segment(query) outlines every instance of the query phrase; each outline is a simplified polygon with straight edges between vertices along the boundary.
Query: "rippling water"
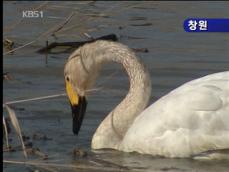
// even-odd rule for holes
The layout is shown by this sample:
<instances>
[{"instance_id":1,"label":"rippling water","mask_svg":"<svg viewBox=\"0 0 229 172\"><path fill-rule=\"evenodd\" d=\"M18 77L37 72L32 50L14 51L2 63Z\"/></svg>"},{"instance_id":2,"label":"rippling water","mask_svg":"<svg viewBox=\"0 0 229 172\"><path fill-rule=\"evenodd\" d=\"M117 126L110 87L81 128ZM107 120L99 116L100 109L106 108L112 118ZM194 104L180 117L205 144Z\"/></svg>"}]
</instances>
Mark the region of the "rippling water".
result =
<instances>
[{"instance_id":1,"label":"rippling water","mask_svg":"<svg viewBox=\"0 0 229 172\"><path fill-rule=\"evenodd\" d=\"M9 72L13 79L3 82L3 102L61 93L64 92L63 70L64 64L69 55L66 53L49 55L46 65L45 56L34 52L45 45L45 41L77 41L86 39L83 33L87 33L93 37L97 37L112 33L118 35L119 41L133 48L147 48L149 53L136 53L147 66L151 75L153 92L151 99L151 103L178 86L190 80L212 73L229 70L229 38L227 33L186 33L183 29L183 21L189 17L199 17L224 18L229 17L229 2L136 2L105 2L99 1L87 2L47 2L10 2L4 2L3 19L3 37L15 41L15 46L20 46L32 41L42 34L65 20L72 12L76 13L63 29L56 33L56 36L43 37L34 43L19 50L12 54L5 55L3 59L3 72ZM187 159L172 159L160 158L144 155L107 150L103 151L91 151L90 146L91 138L95 130L104 117L118 104L128 91L128 79L120 65L106 65L103 69L102 75L98 81L96 87L102 86L103 89L92 93L88 100L88 107L85 119L79 136L73 136L70 108L66 96L54 99L16 104L11 106L16 112L24 134L31 137L35 133L43 133L53 140L33 140L33 145L49 155L50 161L68 164L87 164L93 162L109 162L128 167L133 170L144 171L195 171L202 172L229 171L228 161L214 161L206 162ZM36 8L40 6L44 13L44 18L22 19L22 11ZM76 146L89 152L87 158L74 159L71 152ZM8 172L17 170L24 171L30 171L27 167L18 165L4 164L3 170ZM3 153L4 159L10 159L23 160L21 152ZM12 135L12 144L19 144L16 137Z\"/></svg>"}]
</instances>

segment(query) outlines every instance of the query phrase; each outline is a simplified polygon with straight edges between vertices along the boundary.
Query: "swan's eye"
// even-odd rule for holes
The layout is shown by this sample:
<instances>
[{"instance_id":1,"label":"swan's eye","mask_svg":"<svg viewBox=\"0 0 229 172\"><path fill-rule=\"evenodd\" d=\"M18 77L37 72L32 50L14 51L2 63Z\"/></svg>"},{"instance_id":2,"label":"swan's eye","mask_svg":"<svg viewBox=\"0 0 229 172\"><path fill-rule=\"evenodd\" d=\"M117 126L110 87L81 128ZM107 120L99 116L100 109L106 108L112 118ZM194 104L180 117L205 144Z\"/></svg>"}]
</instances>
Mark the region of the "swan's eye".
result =
<instances>
[{"instance_id":1,"label":"swan's eye","mask_svg":"<svg viewBox=\"0 0 229 172\"><path fill-rule=\"evenodd\" d=\"M67 75L66 79L69 83L70 80L69 77Z\"/></svg>"}]
</instances>

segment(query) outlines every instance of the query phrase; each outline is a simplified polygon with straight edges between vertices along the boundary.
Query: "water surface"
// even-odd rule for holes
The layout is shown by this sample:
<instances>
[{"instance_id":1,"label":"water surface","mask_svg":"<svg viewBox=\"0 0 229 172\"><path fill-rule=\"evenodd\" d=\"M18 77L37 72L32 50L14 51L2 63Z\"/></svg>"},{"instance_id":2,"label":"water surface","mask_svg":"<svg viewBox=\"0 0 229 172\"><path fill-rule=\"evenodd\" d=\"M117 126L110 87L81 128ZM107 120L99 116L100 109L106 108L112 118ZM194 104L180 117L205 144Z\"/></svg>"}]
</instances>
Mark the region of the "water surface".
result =
<instances>
[{"instance_id":1,"label":"water surface","mask_svg":"<svg viewBox=\"0 0 229 172\"><path fill-rule=\"evenodd\" d=\"M3 81L3 102L48 95L63 93L64 89L63 70L65 62L70 54L66 53L49 55L47 65L44 56L35 52L45 45L45 41L78 41L87 39L83 33L87 33L93 37L97 37L112 33L116 34L121 42L132 48L147 48L149 53L136 53L149 69L152 81L152 90L151 103L187 81L212 73L229 70L229 38L227 33L186 33L183 29L183 21L189 17L209 17L213 18L228 17L229 2L136 2L106 2L100 1L92 2L88 1L84 2L47 2L12 2L3 3L3 37L14 41L17 47L32 41L55 26L64 21L72 12L76 13L63 29L56 33L56 37L50 36L42 37L36 42L13 53L3 56L3 72L9 72L13 79L8 81ZM79 136L74 136L72 130L71 111L66 97L61 97L54 99L16 104L11 106L16 112L24 134L31 137L36 133L43 133L53 140L32 140L33 145L49 155L50 161L67 164L73 164L77 163L88 164L95 162L103 164L102 160L123 166L139 171L172 171L176 172L185 171L202 172L229 171L228 161L214 161L206 162L187 159L169 159L131 153L125 153L111 150L93 151L90 148L91 137L101 121L122 99L128 91L128 79L120 65L106 65L95 87L104 87L99 91L93 92L88 99L88 106L86 116ZM44 10L44 18L22 19L22 11L36 8L43 5L40 10ZM18 170L28 172L30 168L19 165L4 164L3 170L7 172ZM73 158L72 152L75 147L88 151L88 158ZM21 152L3 153L3 159L10 159L23 160ZM20 144L14 134L10 135L13 145ZM80 171L77 169L69 169L69 171ZM58 168L59 172L67 169Z\"/></svg>"}]
</instances>

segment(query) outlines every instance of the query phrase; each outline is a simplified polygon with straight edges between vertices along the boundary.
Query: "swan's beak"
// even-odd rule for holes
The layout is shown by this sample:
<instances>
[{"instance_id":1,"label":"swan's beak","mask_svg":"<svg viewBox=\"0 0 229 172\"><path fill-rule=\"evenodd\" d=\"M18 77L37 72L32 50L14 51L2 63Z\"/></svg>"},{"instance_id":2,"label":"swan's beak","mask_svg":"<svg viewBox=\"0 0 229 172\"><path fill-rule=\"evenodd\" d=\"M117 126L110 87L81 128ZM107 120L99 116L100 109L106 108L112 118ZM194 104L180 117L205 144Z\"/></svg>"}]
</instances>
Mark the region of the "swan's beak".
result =
<instances>
[{"instance_id":1,"label":"swan's beak","mask_svg":"<svg viewBox=\"0 0 229 172\"><path fill-rule=\"evenodd\" d=\"M71 83L67 82L66 83L66 90L70 103L72 111L73 125L73 133L77 135L78 135L85 113L87 104L86 98L84 97L78 96L77 92L73 90Z\"/></svg>"}]
</instances>

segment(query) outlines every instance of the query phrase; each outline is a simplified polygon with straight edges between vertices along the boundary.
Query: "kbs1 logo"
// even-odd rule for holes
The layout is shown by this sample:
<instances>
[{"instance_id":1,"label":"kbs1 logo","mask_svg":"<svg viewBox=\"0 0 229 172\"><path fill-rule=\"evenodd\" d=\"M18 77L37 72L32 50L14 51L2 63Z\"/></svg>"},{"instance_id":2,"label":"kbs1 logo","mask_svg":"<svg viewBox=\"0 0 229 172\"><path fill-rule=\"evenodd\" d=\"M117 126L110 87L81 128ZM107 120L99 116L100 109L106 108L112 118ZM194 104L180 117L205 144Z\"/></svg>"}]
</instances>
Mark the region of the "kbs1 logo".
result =
<instances>
[{"instance_id":1,"label":"kbs1 logo","mask_svg":"<svg viewBox=\"0 0 229 172\"><path fill-rule=\"evenodd\" d=\"M25 10L27 11L22 11L22 17L25 18L43 18L43 11L35 11Z\"/></svg>"}]
</instances>

